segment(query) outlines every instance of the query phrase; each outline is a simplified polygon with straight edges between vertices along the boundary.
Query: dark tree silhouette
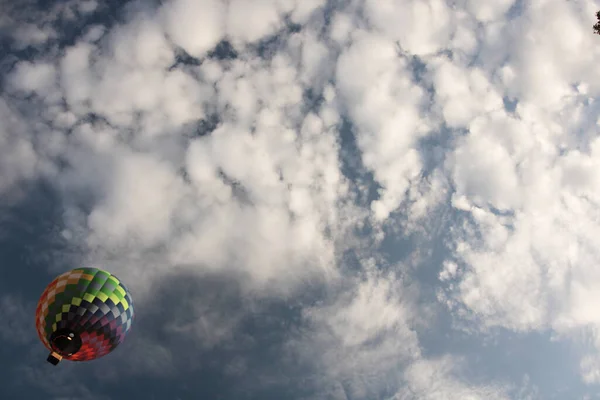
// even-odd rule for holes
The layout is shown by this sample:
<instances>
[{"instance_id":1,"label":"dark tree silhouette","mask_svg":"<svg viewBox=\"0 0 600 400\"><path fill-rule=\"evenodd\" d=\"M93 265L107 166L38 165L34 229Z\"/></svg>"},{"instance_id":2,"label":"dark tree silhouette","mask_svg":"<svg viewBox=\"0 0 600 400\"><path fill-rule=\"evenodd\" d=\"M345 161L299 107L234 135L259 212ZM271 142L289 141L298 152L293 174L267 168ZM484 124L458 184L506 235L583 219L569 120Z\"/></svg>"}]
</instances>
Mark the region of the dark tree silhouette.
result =
<instances>
[{"instance_id":1,"label":"dark tree silhouette","mask_svg":"<svg viewBox=\"0 0 600 400\"><path fill-rule=\"evenodd\" d=\"M598 11L596 15L598 21L593 27L595 35L596 34L600 35L600 11Z\"/></svg>"}]
</instances>

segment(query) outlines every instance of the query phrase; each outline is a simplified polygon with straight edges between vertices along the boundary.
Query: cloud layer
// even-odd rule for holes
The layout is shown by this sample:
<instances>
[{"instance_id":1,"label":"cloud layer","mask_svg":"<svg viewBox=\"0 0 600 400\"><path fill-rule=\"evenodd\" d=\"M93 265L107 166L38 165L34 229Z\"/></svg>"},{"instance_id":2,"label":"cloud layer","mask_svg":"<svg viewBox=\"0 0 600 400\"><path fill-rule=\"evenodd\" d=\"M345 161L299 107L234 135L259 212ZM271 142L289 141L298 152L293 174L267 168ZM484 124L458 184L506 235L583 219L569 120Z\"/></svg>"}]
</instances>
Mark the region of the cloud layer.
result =
<instances>
[{"instance_id":1,"label":"cloud layer","mask_svg":"<svg viewBox=\"0 0 600 400\"><path fill-rule=\"evenodd\" d=\"M600 316L597 305L600 281L600 140L598 134L600 76L595 61L600 51L591 32L596 5L588 0L561 2L396 1L254 0L172 0L153 5L132 2L118 9L92 1L59 3L42 12L31 2L20 8L6 0L1 2L0 33L10 51L0 62L2 78L0 105L0 197L5 215L26 196L28 186L43 183L58 196L60 215L54 235L67 245L78 262L103 266L127 281L140 305L140 327L123 350L131 367L124 374L172 379L181 369L196 374L207 369L243 382L251 390L293 390L295 398L475 399L550 398L558 393L553 383L496 370L493 357L486 358L489 374L477 374L472 353L454 345L459 340L489 343L504 335L550 334L553 340L572 345L580 388L588 396L600 381ZM13 321L9 330L23 332L27 323L20 320L21 292L0 297L2 316ZM185 346L206 357L220 351L227 362L211 364L186 355ZM68 268L63 259L48 265L50 275ZM274 357L268 367L257 358L261 352ZM32 380L42 373L27 365ZM242 378L254 371L256 383ZM57 397L61 391L42 387Z\"/></svg>"}]
</instances>

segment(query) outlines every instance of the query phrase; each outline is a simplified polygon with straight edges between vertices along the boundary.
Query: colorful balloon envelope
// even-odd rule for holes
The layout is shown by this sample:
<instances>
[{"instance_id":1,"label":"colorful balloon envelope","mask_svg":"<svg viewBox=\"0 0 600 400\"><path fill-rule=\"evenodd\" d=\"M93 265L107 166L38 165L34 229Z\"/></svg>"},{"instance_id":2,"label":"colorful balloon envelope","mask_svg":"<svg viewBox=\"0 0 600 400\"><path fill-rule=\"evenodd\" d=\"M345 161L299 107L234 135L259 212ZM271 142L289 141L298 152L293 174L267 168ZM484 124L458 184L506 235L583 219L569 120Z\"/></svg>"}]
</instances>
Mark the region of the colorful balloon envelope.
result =
<instances>
[{"instance_id":1,"label":"colorful balloon envelope","mask_svg":"<svg viewBox=\"0 0 600 400\"><path fill-rule=\"evenodd\" d=\"M123 341L131 326L134 315L133 303L129 292L120 280L108 272L94 268L79 268L62 274L49 284L40 298L36 312L36 327L39 337L50 353L47 361L56 366L63 358L72 361L87 361L101 357L111 352Z\"/></svg>"}]
</instances>

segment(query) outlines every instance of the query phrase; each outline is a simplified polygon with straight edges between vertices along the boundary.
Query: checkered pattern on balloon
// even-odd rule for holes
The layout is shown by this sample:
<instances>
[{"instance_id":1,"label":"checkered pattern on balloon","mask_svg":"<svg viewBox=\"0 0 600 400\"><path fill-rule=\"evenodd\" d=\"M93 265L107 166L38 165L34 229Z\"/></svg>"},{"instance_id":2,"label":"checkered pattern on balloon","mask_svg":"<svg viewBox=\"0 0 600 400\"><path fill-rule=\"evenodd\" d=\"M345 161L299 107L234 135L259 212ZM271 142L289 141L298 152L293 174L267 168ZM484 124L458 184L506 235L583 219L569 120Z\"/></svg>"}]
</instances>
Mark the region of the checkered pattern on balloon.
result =
<instances>
[{"instance_id":1,"label":"checkered pattern on balloon","mask_svg":"<svg viewBox=\"0 0 600 400\"><path fill-rule=\"evenodd\" d=\"M124 339L131 326L134 315L133 303L129 292L122 282L115 276L105 271L94 268L79 268L62 274L49 284L40 298L36 312L36 329L41 340L48 350L53 351L49 339L55 331L66 328L78 332L82 341L82 346L76 353L64 358L73 361L86 361L101 357L109 353L117 347Z\"/></svg>"}]
</instances>

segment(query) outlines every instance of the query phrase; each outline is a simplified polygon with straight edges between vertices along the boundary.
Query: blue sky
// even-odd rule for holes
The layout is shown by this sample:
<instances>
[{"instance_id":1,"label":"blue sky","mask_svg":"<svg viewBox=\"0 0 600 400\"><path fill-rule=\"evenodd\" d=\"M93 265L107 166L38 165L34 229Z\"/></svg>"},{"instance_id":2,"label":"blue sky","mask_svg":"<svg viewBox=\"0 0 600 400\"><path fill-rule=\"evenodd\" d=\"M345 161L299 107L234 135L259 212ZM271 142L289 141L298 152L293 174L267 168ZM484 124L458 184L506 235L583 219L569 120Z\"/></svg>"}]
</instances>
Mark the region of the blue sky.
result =
<instances>
[{"instance_id":1,"label":"blue sky","mask_svg":"<svg viewBox=\"0 0 600 400\"><path fill-rule=\"evenodd\" d=\"M593 1L359 0L177 0L135 3L83 1L44 2L0 0L0 281L0 337L3 341L0 394L1 399L286 399L296 400L600 399L600 250L600 173L598 37L591 32L600 5ZM109 269L128 285L136 302L136 322L124 343L113 353L95 362L49 365L32 320L39 295L56 274L81 265Z\"/></svg>"}]
</instances>

